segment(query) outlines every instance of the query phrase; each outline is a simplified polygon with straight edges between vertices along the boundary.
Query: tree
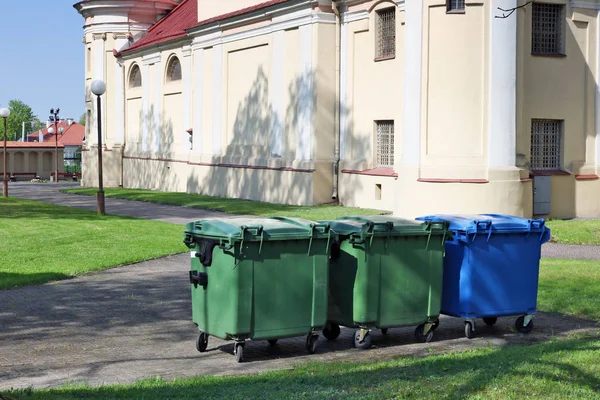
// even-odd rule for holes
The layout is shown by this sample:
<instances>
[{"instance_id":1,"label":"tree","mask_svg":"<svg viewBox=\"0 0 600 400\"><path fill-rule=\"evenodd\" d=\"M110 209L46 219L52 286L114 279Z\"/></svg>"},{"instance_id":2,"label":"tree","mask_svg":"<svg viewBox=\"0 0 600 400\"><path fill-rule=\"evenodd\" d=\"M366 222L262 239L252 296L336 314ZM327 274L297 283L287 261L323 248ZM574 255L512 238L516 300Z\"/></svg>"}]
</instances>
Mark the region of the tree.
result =
<instances>
[{"instance_id":1,"label":"tree","mask_svg":"<svg viewBox=\"0 0 600 400\"><path fill-rule=\"evenodd\" d=\"M25 122L26 130L28 131L34 118L33 112L30 106L17 99L9 101L10 116L7 119L7 140L15 140L15 138L21 136L23 122Z\"/></svg>"},{"instance_id":2,"label":"tree","mask_svg":"<svg viewBox=\"0 0 600 400\"><path fill-rule=\"evenodd\" d=\"M86 124L86 115L84 111L81 116L79 120L79 124L83 125L84 127Z\"/></svg>"},{"instance_id":3,"label":"tree","mask_svg":"<svg viewBox=\"0 0 600 400\"><path fill-rule=\"evenodd\" d=\"M31 132L35 132L40 130L46 127L46 126L45 122L40 121L38 117L34 117L32 123L31 128Z\"/></svg>"}]
</instances>

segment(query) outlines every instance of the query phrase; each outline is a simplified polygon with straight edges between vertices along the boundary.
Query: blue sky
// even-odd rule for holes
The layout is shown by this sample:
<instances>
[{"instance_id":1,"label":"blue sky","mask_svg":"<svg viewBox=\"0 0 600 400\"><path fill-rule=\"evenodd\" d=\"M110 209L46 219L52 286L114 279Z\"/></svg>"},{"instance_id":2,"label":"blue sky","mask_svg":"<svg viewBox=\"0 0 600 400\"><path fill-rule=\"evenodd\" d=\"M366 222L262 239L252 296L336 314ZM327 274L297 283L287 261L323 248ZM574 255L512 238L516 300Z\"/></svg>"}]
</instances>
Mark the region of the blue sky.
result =
<instances>
[{"instance_id":1,"label":"blue sky","mask_svg":"<svg viewBox=\"0 0 600 400\"><path fill-rule=\"evenodd\" d=\"M73 8L74 0L44 0L10 1L2 0L3 5L1 13L0 32L0 105L7 105L10 100L19 99L31 106L35 115L44 122L48 119L50 108L60 108L60 117L79 119L85 108L84 46L82 43L84 18Z\"/></svg>"}]
</instances>

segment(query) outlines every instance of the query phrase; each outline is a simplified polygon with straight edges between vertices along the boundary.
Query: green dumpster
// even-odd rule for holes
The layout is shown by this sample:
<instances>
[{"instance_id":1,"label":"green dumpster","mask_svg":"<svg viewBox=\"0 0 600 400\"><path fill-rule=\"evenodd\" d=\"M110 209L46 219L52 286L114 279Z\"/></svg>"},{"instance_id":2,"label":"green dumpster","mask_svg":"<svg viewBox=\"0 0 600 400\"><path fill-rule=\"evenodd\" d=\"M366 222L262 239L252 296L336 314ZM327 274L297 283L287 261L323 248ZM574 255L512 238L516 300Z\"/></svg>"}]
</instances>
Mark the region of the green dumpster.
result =
<instances>
[{"instance_id":1,"label":"green dumpster","mask_svg":"<svg viewBox=\"0 0 600 400\"><path fill-rule=\"evenodd\" d=\"M309 353L314 353L318 336L315 332L325 326L327 318L329 254L331 245L335 239L328 225L300 219L282 218L233 218L229 219L206 219L186 224L184 243L191 249L191 266L190 275L193 321L200 330L196 343L197 351L204 352L207 348L209 335L228 340L235 340L234 353L238 362L242 361L245 340L268 340L272 346L281 338L306 335L306 346Z\"/></svg>"},{"instance_id":2,"label":"green dumpster","mask_svg":"<svg viewBox=\"0 0 600 400\"><path fill-rule=\"evenodd\" d=\"M382 215L363 217L347 217L332 221L320 221L329 225L339 236L339 240L334 243L331 256L330 277L330 295L327 325L322 334L329 340L335 340L340 333L340 325L359 328L354 335L354 346L363 349L369 348L371 344L370 329L377 328L386 334L388 328L418 325L415 331L416 341L427 342L431 340L440 313L444 243L450 235L447 223L425 223Z\"/></svg>"}]
</instances>

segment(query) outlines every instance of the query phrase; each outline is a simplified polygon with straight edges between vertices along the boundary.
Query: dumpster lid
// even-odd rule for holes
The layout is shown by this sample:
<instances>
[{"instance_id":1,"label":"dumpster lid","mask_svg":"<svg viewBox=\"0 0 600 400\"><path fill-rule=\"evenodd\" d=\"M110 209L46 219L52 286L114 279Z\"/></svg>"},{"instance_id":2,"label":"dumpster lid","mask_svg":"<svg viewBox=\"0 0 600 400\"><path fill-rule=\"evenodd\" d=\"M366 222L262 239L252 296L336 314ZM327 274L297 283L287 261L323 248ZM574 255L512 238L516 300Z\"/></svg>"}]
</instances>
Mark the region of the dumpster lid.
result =
<instances>
[{"instance_id":1,"label":"dumpster lid","mask_svg":"<svg viewBox=\"0 0 600 400\"><path fill-rule=\"evenodd\" d=\"M428 221L445 221L449 222L451 231L463 231L469 233L494 231L510 233L529 232L540 232L546 229L544 219L530 219L507 215L495 214L466 214L462 215L440 214L418 217L417 220Z\"/></svg>"},{"instance_id":2,"label":"dumpster lid","mask_svg":"<svg viewBox=\"0 0 600 400\"><path fill-rule=\"evenodd\" d=\"M257 240L264 239L279 240L292 239L303 239L313 237L328 237L329 233L329 225L298 218L291 218L277 217L263 218L259 217L255 218L234 217L232 218L210 218L188 223L184 233L204 237L231 239Z\"/></svg>"},{"instance_id":3,"label":"dumpster lid","mask_svg":"<svg viewBox=\"0 0 600 400\"><path fill-rule=\"evenodd\" d=\"M387 235L391 233L395 235L424 234L431 232L431 224L425 222L421 222L395 217L388 215L369 215L367 216L353 216L341 217L335 220L329 221L318 221L330 225L331 229L342 235L350 235L354 233L372 232L375 234L379 233ZM440 232L446 230L441 228Z\"/></svg>"}]
</instances>

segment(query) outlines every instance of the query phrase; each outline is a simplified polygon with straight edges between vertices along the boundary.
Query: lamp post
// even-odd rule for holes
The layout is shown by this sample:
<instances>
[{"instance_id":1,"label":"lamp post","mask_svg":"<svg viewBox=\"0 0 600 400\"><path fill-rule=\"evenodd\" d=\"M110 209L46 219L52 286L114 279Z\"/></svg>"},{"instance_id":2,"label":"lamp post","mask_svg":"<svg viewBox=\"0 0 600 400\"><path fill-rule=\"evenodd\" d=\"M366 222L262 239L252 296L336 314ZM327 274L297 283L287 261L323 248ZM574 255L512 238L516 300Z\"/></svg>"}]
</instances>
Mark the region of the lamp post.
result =
<instances>
[{"instance_id":1,"label":"lamp post","mask_svg":"<svg viewBox=\"0 0 600 400\"><path fill-rule=\"evenodd\" d=\"M98 152L98 172L99 178L97 200L98 215L104 215L105 211L105 206L103 186L102 161L102 138L101 99L101 95L105 93L106 89L106 84L101 80L94 80L91 84L91 92L97 96L97 123L98 145L97 144Z\"/></svg>"},{"instance_id":2,"label":"lamp post","mask_svg":"<svg viewBox=\"0 0 600 400\"><path fill-rule=\"evenodd\" d=\"M59 107L58 109L57 107L55 111L54 108L50 109L50 115L51 113L50 119L54 121L54 124L55 128L50 127L48 130L50 134L55 134L55 183L58 183L59 179L58 178L58 129L57 125L58 121L58 115L60 111Z\"/></svg>"},{"instance_id":3,"label":"lamp post","mask_svg":"<svg viewBox=\"0 0 600 400\"><path fill-rule=\"evenodd\" d=\"M8 191L7 168L7 135L6 120L10 114L10 110L5 107L0 109L0 117L2 117L4 121L4 137L3 142L4 146L3 153L3 196L8 198Z\"/></svg>"}]
</instances>

